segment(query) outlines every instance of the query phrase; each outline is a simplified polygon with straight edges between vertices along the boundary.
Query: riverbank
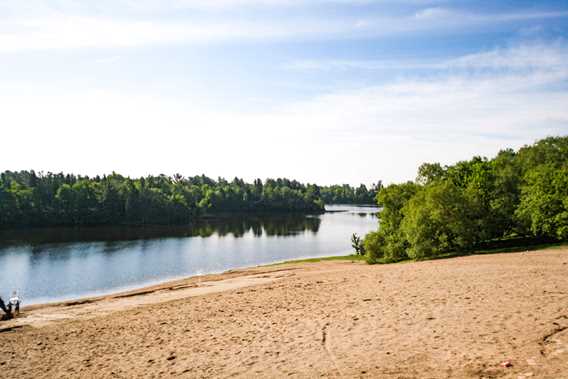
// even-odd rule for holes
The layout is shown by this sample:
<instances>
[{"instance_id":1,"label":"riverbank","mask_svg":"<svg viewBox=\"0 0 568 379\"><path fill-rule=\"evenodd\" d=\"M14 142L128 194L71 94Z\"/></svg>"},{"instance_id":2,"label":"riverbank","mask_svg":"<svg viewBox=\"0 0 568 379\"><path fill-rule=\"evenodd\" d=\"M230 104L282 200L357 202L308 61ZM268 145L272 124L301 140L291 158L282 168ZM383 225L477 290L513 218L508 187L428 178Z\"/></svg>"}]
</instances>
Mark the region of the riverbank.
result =
<instances>
[{"instance_id":1,"label":"riverbank","mask_svg":"<svg viewBox=\"0 0 568 379\"><path fill-rule=\"evenodd\" d=\"M112 296L27 308L20 319L0 323L0 366L4 375L24 377L161 377L165 376L210 377L280 377L289 375L299 377L331 376L336 377L520 377L559 378L568 372L568 247L533 252L481 255L395 265L370 265L347 261L324 261L313 263L290 263L192 278Z\"/></svg>"}]
</instances>

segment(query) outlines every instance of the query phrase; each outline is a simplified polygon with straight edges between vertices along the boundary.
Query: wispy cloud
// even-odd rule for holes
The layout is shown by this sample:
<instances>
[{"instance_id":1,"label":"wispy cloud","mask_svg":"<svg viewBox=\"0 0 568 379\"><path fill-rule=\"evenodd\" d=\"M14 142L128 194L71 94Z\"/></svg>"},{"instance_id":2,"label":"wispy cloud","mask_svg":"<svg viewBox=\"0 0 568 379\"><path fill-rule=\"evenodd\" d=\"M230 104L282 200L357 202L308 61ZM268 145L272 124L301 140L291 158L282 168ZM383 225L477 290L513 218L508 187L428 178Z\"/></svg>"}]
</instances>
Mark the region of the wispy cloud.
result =
<instances>
[{"instance_id":1,"label":"wispy cloud","mask_svg":"<svg viewBox=\"0 0 568 379\"><path fill-rule=\"evenodd\" d=\"M551 70L564 69L568 68L568 43L561 41L554 43L529 43L507 48L499 48L489 51L469 55L449 60L441 64L442 67L453 68L480 69L526 69Z\"/></svg>"},{"instance_id":2,"label":"wispy cloud","mask_svg":"<svg viewBox=\"0 0 568 379\"><path fill-rule=\"evenodd\" d=\"M342 6L347 8L362 6L406 5L415 6L431 6L441 3L446 3L448 0L170 0L166 1L160 0L99 0L95 2L87 0L59 1L50 0L0 0L0 19L3 15L12 16L33 16L42 14L69 13L77 15L95 14L110 16L114 14L147 14L151 15L175 13L181 11L194 11L216 13L222 13L228 11L235 11L275 10L280 11L310 9L328 6Z\"/></svg>"},{"instance_id":3,"label":"wispy cloud","mask_svg":"<svg viewBox=\"0 0 568 379\"><path fill-rule=\"evenodd\" d=\"M360 60L340 60L336 59L316 60L296 60L283 65L283 69L306 71L322 71L379 70L392 70L403 71L422 70L421 74L424 75L424 70L428 70L437 74L441 71L463 72L480 75L489 74L499 70L503 75L507 72L515 72L538 71L551 74L558 72L565 73L568 68L568 43L561 41L550 43L526 43L452 58L434 59Z\"/></svg>"},{"instance_id":4,"label":"wispy cloud","mask_svg":"<svg viewBox=\"0 0 568 379\"><path fill-rule=\"evenodd\" d=\"M551 19L568 17L568 11L538 11L490 12L486 13L466 11L458 9L438 7L431 7L429 8L423 8L410 15L404 15L397 17L371 16L359 19L358 24L358 33L364 33L375 36L388 35L394 33L403 33L433 31L445 31L456 30L462 32L466 31L467 29L478 28L489 25Z\"/></svg>"},{"instance_id":5,"label":"wispy cloud","mask_svg":"<svg viewBox=\"0 0 568 379\"><path fill-rule=\"evenodd\" d=\"M403 63L397 67L419 68L423 71L419 77L410 75L395 82L326 94L303 106L303 114L325 114L329 119L325 126L336 125L338 131L346 125L360 124L361 128L355 134L368 136L374 134L378 135L421 136L425 138L442 134L462 137L504 135L514 138L536 137L543 134L564 134L568 132L568 107L563 106L564 101L568 105L568 89L562 88L550 92L549 87L568 82L568 46L564 43L525 45L496 49L437 62L424 63L416 62ZM332 62L314 63L312 68L319 69L342 68L391 69L395 62ZM424 74L424 69L434 70L432 75Z\"/></svg>"},{"instance_id":6,"label":"wispy cloud","mask_svg":"<svg viewBox=\"0 0 568 379\"><path fill-rule=\"evenodd\" d=\"M463 30L493 23L502 23L526 20L568 17L568 11L540 12L491 13L485 14L469 13L443 8L427 8L411 14L359 17L353 16L322 18L308 14L298 17L213 17L204 18L188 15L172 19L108 16L95 11L85 15L71 7L61 9L49 8L41 13L36 10L26 14L16 12L8 18L3 18L0 30L0 52L14 52L30 50L51 49L134 47L150 45L178 43L189 44L201 44L218 42L299 39L338 39L387 36L399 33L411 33L459 28ZM209 5L227 6L237 4L238 0L219 0ZM198 4L202 2L185 2L181 0L168 7ZM266 0L265 4L295 3L291 0L279 0L275 2ZM264 3L259 0L239 0L243 3Z\"/></svg>"},{"instance_id":7,"label":"wispy cloud","mask_svg":"<svg viewBox=\"0 0 568 379\"><path fill-rule=\"evenodd\" d=\"M414 17L419 20L428 20L444 18L453 17L457 16L456 12L454 12L449 9L444 8L440 7L433 7L429 8L422 9L417 12Z\"/></svg>"},{"instance_id":8,"label":"wispy cloud","mask_svg":"<svg viewBox=\"0 0 568 379\"><path fill-rule=\"evenodd\" d=\"M335 24L329 21L281 22L256 22L233 20L207 22L191 20L180 22L118 20L109 18L58 15L45 18L29 18L10 21L12 30L0 31L0 52L14 52L30 50L66 49L79 48L107 48L147 46L176 43L195 44L204 44L216 42L242 40L272 40L316 36L334 32L350 27L343 24ZM11 26L6 24L6 28Z\"/></svg>"},{"instance_id":9,"label":"wispy cloud","mask_svg":"<svg viewBox=\"0 0 568 379\"><path fill-rule=\"evenodd\" d=\"M437 139L443 136L445 140L467 140L471 137L484 137L505 136L511 139L529 139L548 134L566 134L568 130L568 110L564 105L568 100L568 90L549 92L538 87L556 83L552 78L539 75L523 76L492 77L482 81L467 78L449 77L442 80L409 80L389 85L368 87L350 91L339 91L318 97L293 109L290 113L311 121L312 127L318 125L329 134L338 133L338 139L360 138L369 139L389 137Z\"/></svg>"}]
</instances>

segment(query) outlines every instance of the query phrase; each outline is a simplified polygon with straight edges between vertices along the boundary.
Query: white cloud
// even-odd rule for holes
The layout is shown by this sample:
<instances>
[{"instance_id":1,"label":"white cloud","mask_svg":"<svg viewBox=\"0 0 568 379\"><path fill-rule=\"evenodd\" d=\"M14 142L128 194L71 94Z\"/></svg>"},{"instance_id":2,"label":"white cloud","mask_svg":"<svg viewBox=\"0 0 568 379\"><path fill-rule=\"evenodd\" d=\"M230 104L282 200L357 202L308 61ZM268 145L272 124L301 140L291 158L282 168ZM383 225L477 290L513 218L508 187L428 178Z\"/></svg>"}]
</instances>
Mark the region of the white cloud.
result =
<instances>
[{"instance_id":1,"label":"white cloud","mask_svg":"<svg viewBox=\"0 0 568 379\"><path fill-rule=\"evenodd\" d=\"M498 13L478 13L462 11L458 9L439 7L422 8L414 14L414 18L419 21L436 22L441 21L450 25L486 24L486 23L519 21L539 19L546 19L564 17L568 17L568 11L525 11Z\"/></svg>"},{"instance_id":2,"label":"white cloud","mask_svg":"<svg viewBox=\"0 0 568 379\"><path fill-rule=\"evenodd\" d=\"M389 35L395 33L402 33L436 31L446 31L455 30L461 32L471 29L479 28L490 25L537 20L542 20L568 17L568 11L530 11L495 13L482 13L468 12L457 9L437 7L422 9L409 16L405 15L397 17L376 16L372 15L368 17L362 18L357 21L357 31L359 34L366 33L371 36L380 36Z\"/></svg>"},{"instance_id":3,"label":"white cloud","mask_svg":"<svg viewBox=\"0 0 568 379\"><path fill-rule=\"evenodd\" d=\"M397 33L411 33L438 30L476 28L487 24L539 19L568 17L568 12L563 11L545 12L524 12L496 14L483 14L467 13L439 7L427 8L416 13L395 16L389 15L362 17L348 15L323 18L308 12L301 16L287 17L280 14L254 17L254 12L243 15L226 14L204 17L197 12L178 17L141 17L135 13L129 12L115 14L95 9L83 10L80 2L75 6L48 7L47 3L35 1L43 6L32 9L25 5L18 7L11 2L5 17L0 16L0 53L53 49L135 47L170 43L201 44L241 40L250 41L288 39L319 39L334 38L338 39L387 36ZM180 0L160 8L174 10L178 6L204 5L214 7L239 9L238 4L290 4L303 2L290 0L219 0L211 2L185 2ZM153 0L138 4L139 8L158 6Z\"/></svg>"},{"instance_id":4,"label":"white cloud","mask_svg":"<svg viewBox=\"0 0 568 379\"><path fill-rule=\"evenodd\" d=\"M419 11L415 14L415 18L421 20L429 20L457 16L451 10L443 8L437 7L432 8L426 8Z\"/></svg>"},{"instance_id":5,"label":"white cloud","mask_svg":"<svg viewBox=\"0 0 568 379\"><path fill-rule=\"evenodd\" d=\"M338 60L334 59L326 60L297 60L283 65L283 69L306 71L314 70L327 71L338 70L342 71L355 70L394 70L401 71L422 70L426 69L437 74L442 71L464 72L477 75L492 74L497 70L501 73L514 72L538 71L542 74L555 75L565 75L568 68L568 43L561 41L554 43L528 43L451 58L424 60Z\"/></svg>"},{"instance_id":6,"label":"white cloud","mask_svg":"<svg viewBox=\"0 0 568 379\"><path fill-rule=\"evenodd\" d=\"M74 16L58 16L48 18L26 19L17 23L22 30L17 32L0 34L0 52L12 52L32 50L82 48L98 48L131 47L164 43L186 42L191 43L204 43L229 38L263 38L267 36L277 37L282 32L274 28L267 28L262 25L240 25L236 23L230 24L206 24L194 22L183 23L167 23L147 21L124 21L102 18Z\"/></svg>"},{"instance_id":7,"label":"white cloud","mask_svg":"<svg viewBox=\"0 0 568 379\"><path fill-rule=\"evenodd\" d=\"M408 4L416 6L423 6L448 2L444 0L166 0L100 0L96 1L82 0L0 0L0 16L32 16L61 13L77 15L93 13L108 16L119 13L146 14L152 15L174 13L181 11L201 11L214 13L238 10L252 11L257 10L299 10L331 5L338 5L348 7L354 7L362 5L393 5Z\"/></svg>"},{"instance_id":8,"label":"white cloud","mask_svg":"<svg viewBox=\"0 0 568 379\"><path fill-rule=\"evenodd\" d=\"M149 46L163 44L179 43L192 44L205 44L225 41L244 40L262 41L295 38L309 38L346 31L354 28L349 22L326 20L296 20L275 22L271 20L254 22L237 20L203 21L188 20L180 22L118 20L109 18L57 15L44 18L29 18L9 21L13 30L4 31L0 30L0 53L39 50L85 48L111 48Z\"/></svg>"},{"instance_id":9,"label":"white cloud","mask_svg":"<svg viewBox=\"0 0 568 379\"><path fill-rule=\"evenodd\" d=\"M539 43L525 44L509 48L499 48L491 51L473 54L446 61L441 65L450 68L489 69L532 69L547 70L568 69L568 44L564 42L560 41L554 44L546 43L548 44Z\"/></svg>"},{"instance_id":10,"label":"white cloud","mask_svg":"<svg viewBox=\"0 0 568 379\"><path fill-rule=\"evenodd\" d=\"M163 11L166 9L178 10L183 9L217 11L240 9L245 8L249 9L254 8L304 8L325 5L339 5L352 6L372 4L405 4L426 5L447 2L444 0L171 0L167 1L159 0L108 0L99 2L108 5L112 4L115 7L125 9L148 11ZM75 1L71 3L76 7L92 8L92 4L87 1ZM49 6L49 1L45 0L34 0L45 5ZM11 3L16 4L17 0Z\"/></svg>"}]
</instances>

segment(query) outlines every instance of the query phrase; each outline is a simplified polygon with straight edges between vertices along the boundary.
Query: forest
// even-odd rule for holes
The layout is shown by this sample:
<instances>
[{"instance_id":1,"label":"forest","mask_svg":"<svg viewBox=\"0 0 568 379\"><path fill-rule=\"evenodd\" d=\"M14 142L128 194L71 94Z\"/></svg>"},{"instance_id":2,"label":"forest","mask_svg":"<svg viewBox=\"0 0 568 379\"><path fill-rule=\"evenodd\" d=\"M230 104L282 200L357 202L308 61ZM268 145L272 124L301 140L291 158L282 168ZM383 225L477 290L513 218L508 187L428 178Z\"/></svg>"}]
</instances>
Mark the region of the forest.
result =
<instances>
[{"instance_id":1,"label":"forest","mask_svg":"<svg viewBox=\"0 0 568 379\"><path fill-rule=\"evenodd\" d=\"M515 151L511 149L502 150L492 159L477 157L448 166L442 166L438 163L426 163L419 166L416 181L386 186L378 192L377 201L380 208L378 230L365 236L362 244L369 263L398 261L406 259L418 260L432 258L451 253L464 253L493 246L504 246L508 241L535 242L555 242L568 240L568 137L550 137Z\"/></svg>"},{"instance_id":2,"label":"forest","mask_svg":"<svg viewBox=\"0 0 568 379\"><path fill-rule=\"evenodd\" d=\"M378 191L382 188L382 183L380 180L369 189L363 184L362 184L356 188L347 184L339 185L324 186L320 188L321 197L325 204L357 204L362 205L366 204L371 205L375 204Z\"/></svg>"},{"instance_id":3,"label":"forest","mask_svg":"<svg viewBox=\"0 0 568 379\"><path fill-rule=\"evenodd\" d=\"M324 187L281 178L262 180L258 179L250 184L239 178L228 181L222 178L215 180L205 176L184 177L178 174L171 177L163 175L145 177L134 179L114 173L110 175L91 177L59 173L37 173L33 171L6 171L0 174L0 228L47 226L113 225L136 224L140 225L185 224L204 216L224 214L261 213L323 213L325 203L367 203L373 201L377 191L367 189L364 185L355 188L348 185Z\"/></svg>"},{"instance_id":4,"label":"forest","mask_svg":"<svg viewBox=\"0 0 568 379\"><path fill-rule=\"evenodd\" d=\"M163 175L133 179L114 173L107 176L89 178L80 176L49 173L45 174L32 171L10 172L0 173L0 225L4 227L70 225L164 224L185 224L198 217L210 214L250 212L321 212L324 206L317 186L307 185L286 179L255 180L251 185L237 178L229 182L223 179L214 180L205 176L198 176L187 178L177 175L170 177Z\"/></svg>"}]
</instances>

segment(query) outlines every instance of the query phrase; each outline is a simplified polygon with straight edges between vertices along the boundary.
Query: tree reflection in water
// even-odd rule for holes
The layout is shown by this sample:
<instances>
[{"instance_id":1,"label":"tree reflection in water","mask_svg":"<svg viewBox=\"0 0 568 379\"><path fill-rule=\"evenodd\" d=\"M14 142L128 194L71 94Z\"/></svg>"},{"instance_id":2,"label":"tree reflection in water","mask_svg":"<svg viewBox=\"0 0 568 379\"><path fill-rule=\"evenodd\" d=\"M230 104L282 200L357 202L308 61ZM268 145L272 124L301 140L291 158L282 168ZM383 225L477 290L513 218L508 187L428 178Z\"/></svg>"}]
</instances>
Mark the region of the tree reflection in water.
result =
<instances>
[{"instance_id":1,"label":"tree reflection in water","mask_svg":"<svg viewBox=\"0 0 568 379\"><path fill-rule=\"evenodd\" d=\"M317 234L322 220L316 216L294 215L286 215L270 216L261 215L257 216L229 217L212 218L199 220L184 226L107 226L74 228L66 227L30 229L26 230L10 230L0 231L0 246L24 244L33 246L37 245L76 242L105 241L125 241L181 237L209 237L215 235L222 237L231 235L237 238L241 238L248 234L258 237L266 236L271 237L276 236L281 237L292 236L306 232Z\"/></svg>"}]
</instances>

